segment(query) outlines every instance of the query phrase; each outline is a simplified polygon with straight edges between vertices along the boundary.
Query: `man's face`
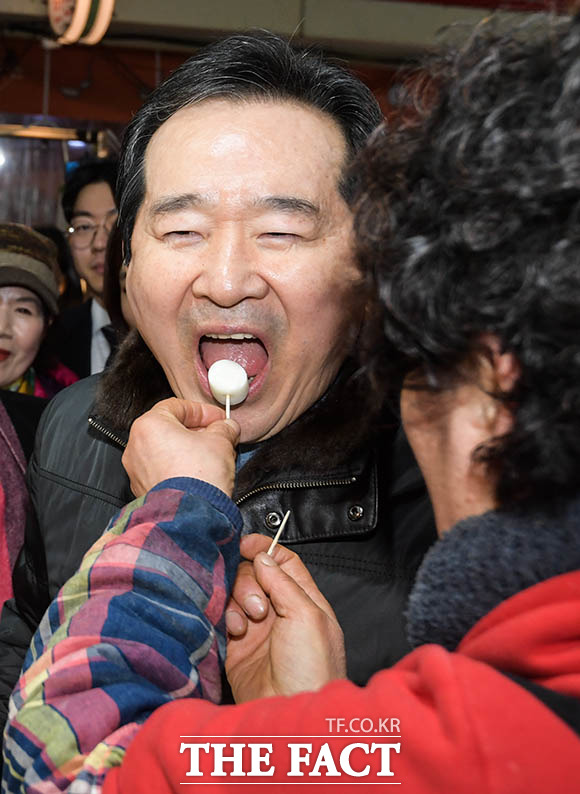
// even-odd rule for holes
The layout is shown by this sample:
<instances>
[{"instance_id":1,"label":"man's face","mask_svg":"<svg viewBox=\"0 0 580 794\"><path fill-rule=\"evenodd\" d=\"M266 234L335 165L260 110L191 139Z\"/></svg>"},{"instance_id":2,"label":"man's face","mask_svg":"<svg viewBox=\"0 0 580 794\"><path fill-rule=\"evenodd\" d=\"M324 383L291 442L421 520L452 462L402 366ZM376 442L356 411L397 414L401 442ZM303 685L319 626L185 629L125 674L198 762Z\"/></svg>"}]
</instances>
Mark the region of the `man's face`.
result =
<instances>
[{"instance_id":1,"label":"man's face","mask_svg":"<svg viewBox=\"0 0 580 794\"><path fill-rule=\"evenodd\" d=\"M78 193L71 221L72 232L68 236L77 274L86 281L89 295L101 301L104 287L105 254L110 233L117 219L117 210L111 189L106 181L87 185Z\"/></svg>"},{"instance_id":2,"label":"man's face","mask_svg":"<svg viewBox=\"0 0 580 794\"><path fill-rule=\"evenodd\" d=\"M360 279L351 248L352 217L338 189L346 154L345 138L333 120L313 109L287 102L233 102L215 99L179 111L157 130L147 148L145 164L145 195L135 223L127 282L129 299L139 331L161 365L177 397L213 402L206 371L216 359L231 359L243 364L250 379L249 396L231 411L241 426L243 441L261 440L276 434L304 412L328 387L353 344L361 314L353 310L354 288Z\"/></svg>"}]
</instances>

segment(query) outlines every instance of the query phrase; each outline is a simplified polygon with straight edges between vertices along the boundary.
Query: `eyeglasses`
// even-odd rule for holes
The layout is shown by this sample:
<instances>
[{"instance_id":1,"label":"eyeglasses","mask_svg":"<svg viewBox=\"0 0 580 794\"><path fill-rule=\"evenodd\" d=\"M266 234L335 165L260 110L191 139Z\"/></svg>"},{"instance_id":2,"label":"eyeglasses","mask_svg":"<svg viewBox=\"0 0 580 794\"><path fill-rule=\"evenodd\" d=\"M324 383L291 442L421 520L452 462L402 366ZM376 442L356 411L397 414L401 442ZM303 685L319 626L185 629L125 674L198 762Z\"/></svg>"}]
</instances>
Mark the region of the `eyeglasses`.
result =
<instances>
[{"instance_id":1,"label":"eyeglasses","mask_svg":"<svg viewBox=\"0 0 580 794\"><path fill-rule=\"evenodd\" d=\"M102 227L108 236L111 233L117 221L117 214L108 218L101 224L96 224L92 222L86 221L79 222L70 226L67 230L71 246L80 250L85 249L92 245L98 229Z\"/></svg>"}]
</instances>

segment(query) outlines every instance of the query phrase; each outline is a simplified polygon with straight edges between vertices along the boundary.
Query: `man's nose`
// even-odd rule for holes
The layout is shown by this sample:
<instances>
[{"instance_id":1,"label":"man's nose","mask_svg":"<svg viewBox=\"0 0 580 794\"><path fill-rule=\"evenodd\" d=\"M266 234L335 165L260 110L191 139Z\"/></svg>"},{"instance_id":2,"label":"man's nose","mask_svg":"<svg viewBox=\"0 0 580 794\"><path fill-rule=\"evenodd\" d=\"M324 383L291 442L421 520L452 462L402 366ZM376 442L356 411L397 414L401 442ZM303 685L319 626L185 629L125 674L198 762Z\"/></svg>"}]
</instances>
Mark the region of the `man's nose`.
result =
<instances>
[{"instance_id":1,"label":"man's nose","mask_svg":"<svg viewBox=\"0 0 580 794\"><path fill-rule=\"evenodd\" d=\"M222 307L231 307L249 298L260 299L265 297L269 288L260 271L259 254L250 240L244 239L240 233L232 232L227 234L217 235L208 241L207 246L201 257L200 266L192 284L192 290L195 298L205 298Z\"/></svg>"},{"instance_id":2,"label":"man's nose","mask_svg":"<svg viewBox=\"0 0 580 794\"><path fill-rule=\"evenodd\" d=\"M100 251L106 249L109 237L109 232L103 224L99 224L96 228L93 238L92 243L92 249Z\"/></svg>"}]
</instances>

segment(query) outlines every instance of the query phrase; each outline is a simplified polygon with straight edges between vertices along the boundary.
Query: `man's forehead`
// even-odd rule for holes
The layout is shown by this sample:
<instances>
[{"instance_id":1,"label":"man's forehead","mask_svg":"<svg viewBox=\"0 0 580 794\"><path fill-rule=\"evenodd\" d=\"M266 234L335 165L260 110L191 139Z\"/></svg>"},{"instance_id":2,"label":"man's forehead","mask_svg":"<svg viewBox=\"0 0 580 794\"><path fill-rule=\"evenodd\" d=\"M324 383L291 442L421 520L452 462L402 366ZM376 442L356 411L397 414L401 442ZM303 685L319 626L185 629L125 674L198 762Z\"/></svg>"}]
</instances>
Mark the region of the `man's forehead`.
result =
<instances>
[{"instance_id":1,"label":"man's forehead","mask_svg":"<svg viewBox=\"0 0 580 794\"><path fill-rule=\"evenodd\" d=\"M260 191L260 195L300 195L300 191L279 189L287 184L303 184L301 171L307 171L308 183L313 187L317 182L325 182L327 187L338 187L347 156L347 144L342 131L334 119L316 108L296 102L281 100L239 101L221 98L213 98L179 110L160 126L152 137L145 154L146 188L177 181L187 172L211 178L204 164L206 160L218 168L226 162L232 183L238 174L246 176L243 165L248 159L248 151L253 157L253 165L257 173L285 179L276 189ZM203 192L196 184L194 192Z\"/></svg>"},{"instance_id":2,"label":"man's forehead","mask_svg":"<svg viewBox=\"0 0 580 794\"><path fill-rule=\"evenodd\" d=\"M217 96L207 98L182 107L169 116L157 129L152 136L154 138L162 131L183 120L187 120L191 123L195 123L196 117L203 118L205 125L211 125L215 118L215 123L219 128L223 123L223 117L239 112L255 119L264 116L268 117L273 113L290 116L299 113L317 122L321 125L333 127L342 141L346 149L347 143L342 128L332 115L311 104L293 98L255 97L225 97ZM284 130L288 135L292 136L292 130Z\"/></svg>"},{"instance_id":3,"label":"man's forehead","mask_svg":"<svg viewBox=\"0 0 580 794\"><path fill-rule=\"evenodd\" d=\"M88 183L79 191L74 203L73 210L73 215L82 214L89 214L96 211L111 212L116 212L116 207L113 192L110 185L106 181L98 180L100 181Z\"/></svg>"}]
</instances>

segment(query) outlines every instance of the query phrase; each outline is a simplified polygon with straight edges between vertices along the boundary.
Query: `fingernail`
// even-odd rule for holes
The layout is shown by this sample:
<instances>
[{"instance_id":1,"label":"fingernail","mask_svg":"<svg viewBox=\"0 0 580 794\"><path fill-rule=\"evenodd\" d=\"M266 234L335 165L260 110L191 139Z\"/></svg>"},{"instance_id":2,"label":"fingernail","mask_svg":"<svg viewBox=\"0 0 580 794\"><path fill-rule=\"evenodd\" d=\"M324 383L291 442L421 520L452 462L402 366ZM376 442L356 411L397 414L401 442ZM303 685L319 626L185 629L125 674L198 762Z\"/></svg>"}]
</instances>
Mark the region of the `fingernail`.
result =
<instances>
[{"instance_id":1,"label":"fingernail","mask_svg":"<svg viewBox=\"0 0 580 794\"><path fill-rule=\"evenodd\" d=\"M263 599L256 595L249 595L244 601L244 608L247 614L252 617L259 617L263 616L266 610L266 606L264 603Z\"/></svg>"},{"instance_id":2,"label":"fingernail","mask_svg":"<svg viewBox=\"0 0 580 794\"><path fill-rule=\"evenodd\" d=\"M225 619L227 631L232 635L237 636L243 633L245 629L245 624L243 618L235 611L231 610L226 612Z\"/></svg>"},{"instance_id":3,"label":"fingernail","mask_svg":"<svg viewBox=\"0 0 580 794\"><path fill-rule=\"evenodd\" d=\"M261 563L267 566L273 567L277 567L277 564L273 557L264 552L260 552L255 559Z\"/></svg>"}]
</instances>

